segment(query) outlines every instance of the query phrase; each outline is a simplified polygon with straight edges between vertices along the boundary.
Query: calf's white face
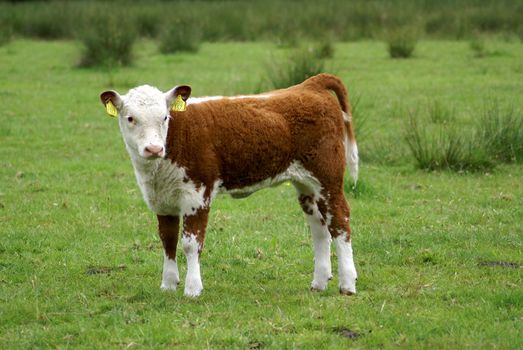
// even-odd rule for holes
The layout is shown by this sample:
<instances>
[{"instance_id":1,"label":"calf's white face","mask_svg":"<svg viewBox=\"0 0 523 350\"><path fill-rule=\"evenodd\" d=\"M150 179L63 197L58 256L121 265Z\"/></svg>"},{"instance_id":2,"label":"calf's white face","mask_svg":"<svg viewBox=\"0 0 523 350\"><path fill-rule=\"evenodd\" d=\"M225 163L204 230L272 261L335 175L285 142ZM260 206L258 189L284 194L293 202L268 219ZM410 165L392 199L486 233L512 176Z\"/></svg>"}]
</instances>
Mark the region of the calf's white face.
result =
<instances>
[{"instance_id":1,"label":"calf's white face","mask_svg":"<svg viewBox=\"0 0 523 350\"><path fill-rule=\"evenodd\" d=\"M131 156L138 157L145 159L153 159L165 156L165 142L167 134L169 115L169 107L179 94L184 101L190 96L191 87L185 86L178 86L167 92L163 93L157 89L148 85L144 85L131 90L125 95L121 96L115 91L109 91L103 92L100 96L102 102L107 108L109 114L113 116L118 116L120 127L124 141ZM110 112L110 103L117 109L117 115Z\"/></svg>"},{"instance_id":2,"label":"calf's white face","mask_svg":"<svg viewBox=\"0 0 523 350\"><path fill-rule=\"evenodd\" d=\"M162 93L154 89L142 89L132 89L123 99L123 107L120 112L119 124L123 137L128 148L131 152L145 158L163 157L165 154L165 148L164 146L167 133L168 119L168 113L166 101Z\"/></svg>"}]
</instances>

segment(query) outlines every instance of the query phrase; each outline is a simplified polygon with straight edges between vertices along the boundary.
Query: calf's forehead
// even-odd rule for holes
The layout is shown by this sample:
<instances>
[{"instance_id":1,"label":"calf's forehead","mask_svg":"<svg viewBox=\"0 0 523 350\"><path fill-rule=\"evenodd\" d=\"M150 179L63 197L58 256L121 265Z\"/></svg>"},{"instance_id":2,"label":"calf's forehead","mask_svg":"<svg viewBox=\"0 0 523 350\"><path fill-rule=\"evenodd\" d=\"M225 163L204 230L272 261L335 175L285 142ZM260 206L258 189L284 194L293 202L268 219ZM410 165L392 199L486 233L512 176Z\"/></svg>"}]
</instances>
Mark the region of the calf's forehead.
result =
<instances>
[{"instance_id":1,"label":"calf's forehead","mask_svg":"<svg viewBox=\"0 0 523 350\"><path fill-rule=\"evenodd\" d=\"M124 97L124 104L129 114L133 114L139 116L153 116L164 115L167 111L166 100L164 94L159 90L153 87L147 85L143 85L129 91Z\"/></svg>"}]
</instances>

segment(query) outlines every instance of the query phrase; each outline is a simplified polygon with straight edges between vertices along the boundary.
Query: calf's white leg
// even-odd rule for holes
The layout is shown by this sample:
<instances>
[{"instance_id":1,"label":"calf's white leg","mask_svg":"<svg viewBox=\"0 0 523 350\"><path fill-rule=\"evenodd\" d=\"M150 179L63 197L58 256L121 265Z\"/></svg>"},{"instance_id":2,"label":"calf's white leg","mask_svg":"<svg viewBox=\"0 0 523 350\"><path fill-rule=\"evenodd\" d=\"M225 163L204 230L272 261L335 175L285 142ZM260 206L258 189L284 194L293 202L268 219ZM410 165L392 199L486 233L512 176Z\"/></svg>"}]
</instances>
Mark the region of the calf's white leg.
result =
<instances>
[{"instance_id":1,"label":"calf's white leg","mask_svg":"<svg viewBox=\"0 0 523 350\"><path fill-rule=\"evenodd\" d=\"M295 185L298 191L300 204L304 212L312 234L314 250L314 269L313 280L311 284L311 289L317 291L325 290L327 286L328 280L332 278L332 274L330 254L330 249L331 237L324 217L318 207L316 195L310 194L312 195L303 194L302 190L300 191L299 185Z\"/></svg>"},{"instance_id":2,"label":"calf's white leg","mask_svg":"<svg viewBox=\"0 0 523 350\"><path fill-rule=\"evenodd\" d=\"M179 224L179 216L162 216L158 215L159 233L164 249L164 260L162 277L161 288L163 290L175 290L179 282L179 274L176 259L176 251L178 238Z\"/></svg>"},{"instance_id":3,"label":"calf's white leg","mask_svg":"<svg viewBox=\"0 0 523 350\"><path fill-rule=\"evenodd\" d=\"M192 297L196 297L200 295L203 289L200 271L199 255L201 249L196 237L194 234L187 235L184 233L182 240L183 249L186 257L187 263L187 274L186 276L184 294L187 296Z\"/></svg>"},{"instance_id":4,"label":"calf's white leg","mask_svg":"<svg viewBox=\"0 0 523 350\"><path fill-rule=\"evenodd\" d=\"M356 294L356 285L357 275L354 263L351 241L350 220L350 211L343 193L334 193L329 196L329 207L333 208L332 215L329 225L329 230L335 242L338 262L339 290L341 294L348 295Z\"/></svg>"},{"instance_id":5,"label":"calf's white leg","mask_svg":"<svg viewBox=\"0 0 523 350\"><path fill-rule=\"evenodd\" d=\"M164 260L162 278L161 289L166 290L175 290L179 282L179 273L177 264L176 259L172 259L164 253Z\"/></svg>"},{"instance_id":6,"label":"calf's white leg","mask_svg":"<svg viewBox=\"0 0 523 350\"><path fill-rule=\"evenodd\" d=\"M336 251L338 259L339 286L341 294L351 295L356 293L356 286L357 274L353 258L352 246L350 240L347 241L346 234L342 234L335 238Z\"/></svg>"},{"instance_id":7,"label":"calf's white leg","mask_svg":"<svg viewBox=\"0 0 523 350\"><path fill-rule=\"evenodd\" d=\"M194 214L184 216L183 229L183 234L182 243L187 262L187 273L185 282L184 293L187 296L192 297L196 297L200 295L203 289L203 286L200 271L200 257L203 246L208 218L209 209L206 207L197 209Z\"/></svg>"},{"instance_id":8,"label":"calf's white leg","mask_svg":"<svg viewBox=\"0 0 523 350\"><path fill-rule=\"evenodd\" d=\"M331 237L326 225L322 224L320 220L316 217L311 215L307 215L307 220L311 230L313 240L314 252L314 271L313 280L311 284L311 289L317 291L325 290L327 286L328 280L332 278L330 250Z\"/></svg>"}]
</instances>

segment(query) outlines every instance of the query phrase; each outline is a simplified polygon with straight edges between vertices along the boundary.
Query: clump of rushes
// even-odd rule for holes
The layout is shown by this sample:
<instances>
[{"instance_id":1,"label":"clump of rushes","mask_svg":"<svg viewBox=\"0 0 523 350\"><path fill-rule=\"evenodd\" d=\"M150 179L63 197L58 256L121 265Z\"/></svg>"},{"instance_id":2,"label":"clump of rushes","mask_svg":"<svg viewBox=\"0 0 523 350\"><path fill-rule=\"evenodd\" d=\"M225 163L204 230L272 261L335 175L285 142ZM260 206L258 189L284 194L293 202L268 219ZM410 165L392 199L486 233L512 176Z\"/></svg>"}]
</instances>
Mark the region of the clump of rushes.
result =
<instances>
[{"instance_id":1,"label":"clump of rushes","mask_svg":"<svg viewBox=\"0 0 523 350\"><path fill-rule=\"evenodd\" d=\"M464 132L462 127L454 123L434 126L430 124L426 118L411 115L408 122L405 139L418 167L425 170L443 170L445 169L457 171L478 171L493 168L495 164L485 149L483 144L479 142L474 132Z\"/></svg>"},{"instance_id":2,"label":"clump of rushes","mask_svg":"<svg viewBox=\"0 0 523 350\"><path fill-rule=\"evenodd\" d=\"M198 25L188 18L180 18L173 21L166 21L160 31L159 46L160 51L165 54L179 52L196 52L199 50L202 39L202 33Z\"/></svg>"},{"instance_id":3,"label":"clump of rushes","mask_svg":"<svg viewBox=\"0 0 523 350\"><path fill-rule=\"evenodd\" d=\"M387 34L386 38L388 49L389 54L391 58L408 58L412 56L415 50L417 44L418 38L418 34L416 28L409 26L405 26L390 30Z\"/></svg>"},{"instance_id":4,"label":"clump of rushes","mask_svg":"<svg viewBox=\"0 0 523 350\"><path fill-rule=\"evenodd\" d=\"M511 106L507 107L502 107L497 100L485 106L477 123L477 143L482 144L484 149L488 152L495 161L508 163L523 162L523 117L522 113Z\"/></svg>"},{"instance_id":5,"label":"clump of rushes","mask_svg":"<svg viewBox=\"0 0 523 350\"><path fill-rule=\"evenodd\" d=\"M91 67L94 66L104 66L109 67L130 65L133 60L132 49L137 37L136 33L130 21L124 16L118 16L113 12L99 13L93 15L79 31L78 36L84 46L84 50L81 62L81 66Z\"/></svg>"},{"instance_id":6,"label":"clump of rushes","mask_svg":"<svg viewBox=\"0 0 523 350\"><path fill-rule=\"evenodd\" d=\"M480 112L476 113L477 119L471 126L466 129L454 122L455 118L453 113L446 112L440 103L435 102L428 110L428 117L423 114L415 116L411 113L408 122L405 140L419 168L429 170L444 169L474 171L493 168L497 163L523 163L523 114L512 106L504 107L497 101L492 101Z\"/></svg>"},{"instance_id":7,"label":"clump of rushes","mask_svg":"<svg viewBox=\"0 0 523 350\"><path fill-rule=\"evenodd\" d=\"M317 57L321 59L326 59L333 58L335 51L335 49L333 41L329 39L325 39L320 42L317 43L314 48Z\"/></svg>"},{"instance_id":8,"label":"clump of rushes","mask_svg":"<svg viewBox=\"0 0 523 350\"><path fill-rule=\"evenodd\" d=\"M302 82L310 77L325 71L325 59L319 56L316 49L307 47L298 49L292 50L286 58L276 63L272 63L268 65L267 74L267 78L271 86L276 89L288 87Z\"/></svg>"},{"instance_id":9,"label":"clump of rushes","mask_svg":"<svg viewBox=\"0 0 523 350\"><path fill-rule=\"evenodd\" d=\"M445 106L441 101L435 101L428 105L428 109L429 117L432 123L439 124L443 124L455 121L455 113L454 109Z\"/></svg>"},{"instance_id":10,"label":"clump of rushes","mask_svg":"<svg viewBox=\"0 0 523 350\"><path fill-rule=\"evenodd\" d=\"M473 52L475 57L479 58L484 57L487 55L486 44L485 38L482 36L478 34L476 34L471 40L469 43L469 47Z\"/></svg>"},{"instance_id":11,"label":"clump of rushes","mask_svg":"<svg viewBox=\"0 0 523 350\"><path fill-rule=\"evenodd\" d=\"M158 35L158 31L160 26L158 12L155 8L146 8L136 13L133 22L134 22L138 32L142 36L153 38Z\"/></svg>"}]
</instances>

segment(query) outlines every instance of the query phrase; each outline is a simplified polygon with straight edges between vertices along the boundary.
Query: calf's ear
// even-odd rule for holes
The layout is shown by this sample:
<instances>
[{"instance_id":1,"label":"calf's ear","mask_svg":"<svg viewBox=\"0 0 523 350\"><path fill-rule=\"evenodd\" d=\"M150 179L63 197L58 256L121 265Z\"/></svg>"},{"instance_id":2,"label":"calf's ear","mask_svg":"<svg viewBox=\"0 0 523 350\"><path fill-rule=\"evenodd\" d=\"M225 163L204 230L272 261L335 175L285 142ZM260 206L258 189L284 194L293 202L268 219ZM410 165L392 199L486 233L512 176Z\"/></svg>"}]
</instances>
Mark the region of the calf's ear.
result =
<instances>
[{"instance_id":1,"label":"calf's ear","mask_svg":"<svg viewBox=\"0 0 523 350\"><path fill-rule=\"evenodd\" d=\"M177 86L165 93L166 102L168 107L171 106L178 96L181 96L182 100L185 101L190 97L191 93L191 87L186 85L181 85Z\"/></svg>"},{"instance_id":2,"label":"calf's ear","mask_svg":"<svg viewBox=\"0 0 523 350\"><path fill-rule=\"evenodd\" d=\"M100 99L102 103L106 107L106 111L110 117L117 117L118 113L121 109L123 102L121 96L115 91L111 90L103 92L100 96Z\"/></svg>"}]
</instances>

